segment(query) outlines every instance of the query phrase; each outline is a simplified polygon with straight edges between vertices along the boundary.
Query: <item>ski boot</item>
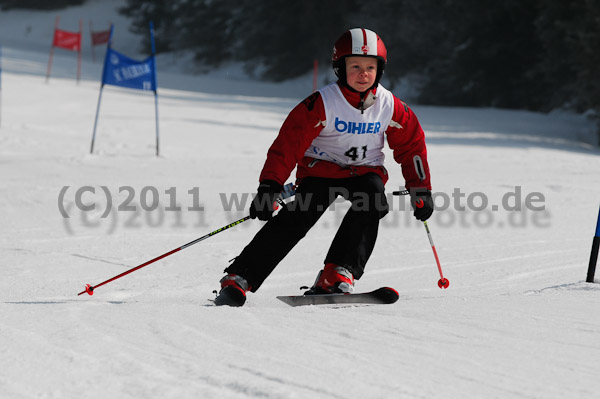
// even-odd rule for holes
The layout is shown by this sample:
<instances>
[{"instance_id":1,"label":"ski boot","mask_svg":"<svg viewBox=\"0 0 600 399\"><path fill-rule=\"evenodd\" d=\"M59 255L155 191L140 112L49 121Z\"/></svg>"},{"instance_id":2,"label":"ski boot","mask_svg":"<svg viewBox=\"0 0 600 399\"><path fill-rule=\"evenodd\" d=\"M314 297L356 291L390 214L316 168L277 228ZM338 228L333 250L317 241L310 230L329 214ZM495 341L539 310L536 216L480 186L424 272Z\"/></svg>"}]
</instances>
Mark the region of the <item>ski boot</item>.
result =
<instances>
[{"instance_id":1,"label":"ski boot","mask_svg":"<svg viewBox=\"0 0 600 399\"><path fill-rule=\"evenodd\" d=\"M233 274L228 274L220 280L221 285L221 289L214 301L215 305L220 306L225 305L235 307L243 306L246 300L246 293L250 288L247 281L243 277Z\"/></svg>"},{"instance_id":2,"label":"ski boot","mask_svg":"<svg viewBox=\"0 0 600 399\"><path fill-rule=\"evenodd\" d=\"M354 278L351 272L347 268L330 263L324 265L324 269L320 271L314 284L309 290L304 293L304 295L326 294L339 293L349 293L353 292L354 286Z\"/></svg>"}]
</instances>

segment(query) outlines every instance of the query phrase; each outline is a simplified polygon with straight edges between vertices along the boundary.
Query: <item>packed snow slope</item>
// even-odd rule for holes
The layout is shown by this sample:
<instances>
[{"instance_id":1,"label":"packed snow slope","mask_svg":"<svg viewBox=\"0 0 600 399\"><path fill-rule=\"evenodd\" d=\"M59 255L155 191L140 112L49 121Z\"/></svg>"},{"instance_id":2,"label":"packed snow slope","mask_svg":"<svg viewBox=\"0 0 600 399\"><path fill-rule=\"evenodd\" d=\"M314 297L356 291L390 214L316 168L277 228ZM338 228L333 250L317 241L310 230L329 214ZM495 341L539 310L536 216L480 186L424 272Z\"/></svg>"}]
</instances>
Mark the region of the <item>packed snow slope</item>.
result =
<instances>
[{"instance_id":1,"label":"packed snow slope","mask_svg":"<svg viewBox=\"0 0 600 399\"><path fill-rule=\"evenodd\" d=\"M423 226L412 218L405 199L393 198L393 211L383 219L378 242L364 277L355 285L358 292L391 285L400 292L400 300L394 305L290 308L274 297L299 293L298 286L312 284L346 208L339 202L295 248L243 308L213 307L209 302L229 260L236 256L263 224L251 220L97 289L93 296L77 294L88 284L97 284L244 216L267 150L289 110L311 91L311 77L276 86L241 77L231 69L194 76L182 74L177 59L159 58L159 105L161 156L155 156L154 98L150 93L104 88L94 154L89 153L99 90L100 62L92 63L89 47L84 47L84 80L75 84L75 55L57 50L51 80L44 82L54 13L1 12L0 37L2 48L0 155L0 398L504 398L597 398L600 369L600 286L584 282L598 213L600 153L591 143L593 127L581 116L518 111L412 106L426 130L433 184L439 209L429 223L450 289L439 290L436 264ZM68 18L113 18L118 1L95 1L60 13L66 25ZM403 184L400 167L388 156L389 192ZM13 32L35 19L32 35L44 26L46 32L30 42ZM118 49L126 54L138 51L132 44ZM135 42L122 25L117 33Z\"/></svg>"}]
</instances>

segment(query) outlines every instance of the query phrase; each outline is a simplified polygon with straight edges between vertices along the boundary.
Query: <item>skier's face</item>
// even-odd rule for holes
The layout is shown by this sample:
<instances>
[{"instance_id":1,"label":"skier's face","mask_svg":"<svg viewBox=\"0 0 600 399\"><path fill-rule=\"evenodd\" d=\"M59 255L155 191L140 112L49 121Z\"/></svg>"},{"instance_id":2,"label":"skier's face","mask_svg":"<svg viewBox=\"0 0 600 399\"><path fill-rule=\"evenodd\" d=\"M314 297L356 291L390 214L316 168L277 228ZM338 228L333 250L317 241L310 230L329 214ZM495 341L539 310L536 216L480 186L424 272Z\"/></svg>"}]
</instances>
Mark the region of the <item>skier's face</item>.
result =
<instances>
[{"instance_id":1,"label":"skier's face","mask_svg":"<svg viewBox=\"0 0 600 399\"><path fill-rule=\"evenodd\" d=\"M346 77L348 85L355 90L359 92L363 92L369 89L374 84L377 73L377 60L372 57L366 57L352 56L345 59L346 65Z\"/></svg>"}]
</instances>

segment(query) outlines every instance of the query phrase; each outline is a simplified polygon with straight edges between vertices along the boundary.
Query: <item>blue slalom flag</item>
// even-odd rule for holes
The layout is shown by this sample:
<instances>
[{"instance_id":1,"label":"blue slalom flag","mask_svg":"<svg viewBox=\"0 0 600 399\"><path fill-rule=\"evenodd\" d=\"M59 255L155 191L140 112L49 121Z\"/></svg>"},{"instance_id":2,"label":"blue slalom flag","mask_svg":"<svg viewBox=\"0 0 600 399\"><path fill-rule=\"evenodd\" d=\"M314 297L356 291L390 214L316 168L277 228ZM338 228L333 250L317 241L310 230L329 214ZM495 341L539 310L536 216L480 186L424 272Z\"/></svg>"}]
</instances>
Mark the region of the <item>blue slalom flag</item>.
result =
<instances>
[{"instance_id":1,"label":"blue slalom flag","mask_svg":"<svg viewBox=\"0 0 600 399\"><path fill-rule=\"evenodd\" d=\"M106 84L134 89L153 91L157 92L155 58L153 54L144 60L138 61L128 57L116 51L108 46L106 55L102 79L102 85Z\"/></svg>"},{"instance_id":2,"label":"blue slalom flag","mask_svg":"<svg viewBox=\"0 0 600 399\"><path fill-rule=\"evenodd\" d=\"M104 85L110 85L153 92L155 101L156 139L156 155L159 156L159 135L158 102L154 34L153 23L150 21L150 34L152 49L152 54L147 58L141 61L135 60L124 55L112 49L112 41L114 26L111 25L106 53L104 62L100 89L94 124L90 153L93 154L100 107Z\"/></svg>"}]
</instances>

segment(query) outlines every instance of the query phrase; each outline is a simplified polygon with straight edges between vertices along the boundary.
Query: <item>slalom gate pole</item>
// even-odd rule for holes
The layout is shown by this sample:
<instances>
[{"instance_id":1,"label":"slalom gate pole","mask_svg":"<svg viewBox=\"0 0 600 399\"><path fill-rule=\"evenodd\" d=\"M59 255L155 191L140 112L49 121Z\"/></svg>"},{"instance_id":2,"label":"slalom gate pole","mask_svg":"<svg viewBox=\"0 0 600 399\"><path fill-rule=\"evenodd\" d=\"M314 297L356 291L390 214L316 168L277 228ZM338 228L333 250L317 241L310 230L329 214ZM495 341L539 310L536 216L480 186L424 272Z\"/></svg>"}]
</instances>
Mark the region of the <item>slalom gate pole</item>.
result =
<instances>
[{"instance_id":1,"label":"slalom gate pole","mask_svg":"<svg viewBox=\"0 0 600 399\"><path fill-rule=\"evenodd\" d=\"M77 70L76 83L78 84L80 83L82 64L82 55L83 33L83 24L82 19L80 19L79 24L79 30L80 44L78 52L77 66Z\"/></svg>"},{"instance_id":2,"label":"slalom gate pole","mask_svg":"<svg viewBox=\"0 0 600 399\"><path fill-rule=\"evenodd\" d=\"M53 60L54 48L54 46L52 46L50 52L48 64L47 69L46 79L45 82L48 83L51 72L51 68Z\"/></svg>"},{"instance_id":3,"label":"slalom gate pole","mask_svg":"<svg viewBox=\"0 0 600 399\"><path fill-rule=\"evenodd\" d=\"M156 155L158 158L159 154L159 127L158 106L158 95L156 90L154 91L155 107L155 119L156 139Z\"/></svg>"},{"instance_id":4,"label":"slalom gate pole","mask_svg":"<svg viewBox=\"0 0 600 399\"><path fill-rule=\"evenodd\" d=\"M92 58L94 64L95 62L95 53L94 46L95 48L93 37L93 27L92 20L89 20L89 26L91 38L91 46Z\"/></svg>"},{"instance_id":5,"label":"slalom gate pole","mask_svg":"<svg viewBox=\"0 0 600 399\"><path fill-rule=\"evenodd\" d=\"M91 143L90 154L92 154L94 150L94 148L98 118L100 107L102 95L104 84L102 83L100 88L98 101L94 124L92 139Z\"/></svg>"},{"instance_id":6,"label":"slalom gate pole","mask_svg":"<svg viewBox=\"0 0 600 399\"><path fill-rule=\"evenodd\" d=\"M590 257L586 282L590 283L594 283L594 278L596 266L598 258L600 246L600 212L599 210L598 219L595 235L592 245L592 249Z\"/></svg>"},{"instance_id":7,"label":"slalom gate pole","mask_svg":"<svg viewBox=\"0 0 600 399\"><path fill-rule=\"evenodd\" d=\"M252 218L248 215L243 218L236 221L213 231L186 244L161 255L142 264L126 271L109 279L94 286L87 284L84 291L77 294L79 296L87 292L89 295L93 295L94 290L99 287L109 283L135 271L173 254L191 246L197 243L213 236L223 231L236 226ZM283 200L295 195L295 186L291 183L289 183L284 186L279 198L277 199L277 203L283 205L284 204ZM277 204L273 203L276 210L277 208Z\"/></svg>"},{"instance_id":8,"label":"slalom gate pole","mask_svg":"<svg viewBox=\"0 0 600 399\"><path fill-rule=\"evenodd\" d=\"M58 14L55 20L55 27L53 35L53 39L50 51L46 77L46 83L48 83L51 72L52 62L53 62L54 48L54 38L56 34L56 30L58 29L60 16Z\"/></svg>"},{"instance_id":9,"label":"slalom gate pole","mask_svg":"<svg viewBox=\"0 0 600 399\"><path fill-rule=\"evenodd\" d=\"M153 67L152 76L154 89L155 107L155 119L156 141L156 156L159 156L159 127L158 104L158 95L157 91L158 89L157 85L156 70L156 49L154 35L154 28L153 21L149 21L149 26L151 42L151 52L153 59Z\"/></svg>"},{"instance_id":10,"label":"slalom gate pole","mask_svg":"<svg viewBox=\"0 0 600 399\"><path fill-rule=\"evenodd\" d=\"M94 146L99 113L102 95L103 88L105 84L106 80L107 65L109 61L108 52L111 47L112 43L112 39L114 26L111 24L105 59L103 65L101 84L99 94L97 108L94 123L93 134L91 143L90 154L92 154L94 150Z\"/></svg>"},{"instance_id":11,"label":"slalom gate pole","mask_svg":"<svg viewBox=\"0 0 600 399\"><path fill-rule=\"evenodd\" d=\"M211 232L178 248L172 250L133 268L126 271L109 279L94 286L87 284L84 291L78 293L78 296L87 292L89 295L93 295L94 290L99 287L109 283L135 271L173 254L215 235L223 231L238 225L250 219L249 215L236 221Z\"/></svg>"}]
</instances>

